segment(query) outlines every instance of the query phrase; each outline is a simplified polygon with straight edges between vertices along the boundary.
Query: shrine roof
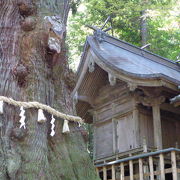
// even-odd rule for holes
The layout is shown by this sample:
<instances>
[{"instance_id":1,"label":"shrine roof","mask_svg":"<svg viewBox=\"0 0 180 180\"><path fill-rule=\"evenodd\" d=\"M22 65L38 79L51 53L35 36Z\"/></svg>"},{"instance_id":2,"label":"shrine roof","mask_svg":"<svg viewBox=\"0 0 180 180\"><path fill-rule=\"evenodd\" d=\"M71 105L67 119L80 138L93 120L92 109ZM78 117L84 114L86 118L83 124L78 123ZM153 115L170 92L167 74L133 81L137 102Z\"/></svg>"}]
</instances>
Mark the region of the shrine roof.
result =
<instances>
[{"instance_id":1,"label":"shrine roof","mask_svg":"<svg viewBox=\"0 0 180 180\"><path fill-rule=\"evenodd\" d=\"M90 36L87 38L86 47L85 45L84 53L86 53L87 48L91 47L90 48L91 50L100 60L108 66L113 70L122 74L126 74L126 75L144 79L145 78L165 78L175 83L180 84L180 65L172 61L155 54L126 42L115 38L105 34L102 40L100 41L94 36ZM83 63L82 61L79 67L78 72L79 74L81 67ZM83 61L83 57L82 60Z\"/></svg>"}]
</instances>

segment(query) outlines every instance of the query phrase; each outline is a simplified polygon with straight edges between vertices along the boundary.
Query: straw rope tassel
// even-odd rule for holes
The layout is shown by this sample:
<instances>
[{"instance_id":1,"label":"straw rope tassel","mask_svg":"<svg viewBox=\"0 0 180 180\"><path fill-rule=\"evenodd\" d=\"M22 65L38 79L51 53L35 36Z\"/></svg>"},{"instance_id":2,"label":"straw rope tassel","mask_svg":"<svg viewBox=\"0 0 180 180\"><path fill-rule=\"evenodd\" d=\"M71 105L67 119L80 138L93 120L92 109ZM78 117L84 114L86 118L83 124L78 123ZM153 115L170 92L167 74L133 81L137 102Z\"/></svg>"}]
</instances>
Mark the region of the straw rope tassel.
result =
<instances>
[{"instance_id":1,"label":"straw rope tassel","mask_svg":"<svg viewBox=\"0 0 180 180\"><path fill-rule=\"evenodd\" d=\"M3 114L3 101L0 101L0 114Z\"/></svg>"},{"instance_id":2,"label":"straw rope tassel","mask_svg":"<svg viewBox=\"0 0 180 180\"><path fill-rule=\"evenodd\" d=\"M23 128L26 129L25 122L25 117L26 119L25 115L25 111L22 105L20 108L20 112L21 111L19 115L21 117L19 122L21 123L19 128L25 127Z\"/></svg>"},{"instance_id":3,"label":"straw rope tassel","mask_svg":"<svg viewBox=\"0 0 180 180\"><path fill-rule=\"evenodd\" d=\"M64 120L63 129L62 133L69 133L70 131L68 123L69 123L68 120Z\"/></svg>"},{"instance_id":4,"label":"straw rope tassel","mask_svg":"<svg viewBox=\"0 0 180 180\"><path fill-rule=\"evenodd\" d=\"M38 109L38 120L36 120L40 123L42 123L46 122L47 119L46 118L44 115L43 110L42 109Z\"/></svg>"},{"instance_id":5,"label":"straw rope tassel","mask_svg":"<svg viewBox=\"0 0 180 180\"><path fill-rule=\"evenodd\" d=\"M51 131L50 135L53 136L55 135L55 131L54 130L55 126L54 121L55 123L55 119L53 115L52 114L52 118L50 124L51 122Z\"/></svg>"}]
</instances>

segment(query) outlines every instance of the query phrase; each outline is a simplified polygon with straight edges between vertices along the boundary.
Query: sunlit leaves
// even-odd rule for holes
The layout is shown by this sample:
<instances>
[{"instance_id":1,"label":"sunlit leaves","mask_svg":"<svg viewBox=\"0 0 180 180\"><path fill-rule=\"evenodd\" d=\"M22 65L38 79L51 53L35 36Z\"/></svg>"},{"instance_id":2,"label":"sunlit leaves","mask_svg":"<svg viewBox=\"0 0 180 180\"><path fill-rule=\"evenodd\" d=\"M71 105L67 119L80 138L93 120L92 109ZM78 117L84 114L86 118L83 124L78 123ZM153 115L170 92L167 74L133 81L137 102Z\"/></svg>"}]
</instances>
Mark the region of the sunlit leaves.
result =
<instances>
[{"instance_id":1,"label":"sunlit leaves","mask_svg":"<svg viewBox=\"0 0 180 180\"><path fill-rule=\"evenodd\" d=\"M152 43L149 50L162 56L175 60L179 53L180 45L179 46L180 32L180 2L177 0L81 0L81 6L85 6L80 10L78 9L77 13L69 19L69 23L68 42L70 45L70 56L71 62L75 62L79 61L80 51L81 53L85 39L88 34L92 34L92 31L85 27L86 24L98 26L100 27L104 22L109 15L112 17L112 22L109 22L106 27L113 26L113 35L116 37L138 46L141 46L140 27L140 23L141 17L146 19L148 27L148 43ZM141 12L142 10L146 10L146 14L142 17ZM112 30L108 33L112 34Z\"/></svg>"}]
</instances>

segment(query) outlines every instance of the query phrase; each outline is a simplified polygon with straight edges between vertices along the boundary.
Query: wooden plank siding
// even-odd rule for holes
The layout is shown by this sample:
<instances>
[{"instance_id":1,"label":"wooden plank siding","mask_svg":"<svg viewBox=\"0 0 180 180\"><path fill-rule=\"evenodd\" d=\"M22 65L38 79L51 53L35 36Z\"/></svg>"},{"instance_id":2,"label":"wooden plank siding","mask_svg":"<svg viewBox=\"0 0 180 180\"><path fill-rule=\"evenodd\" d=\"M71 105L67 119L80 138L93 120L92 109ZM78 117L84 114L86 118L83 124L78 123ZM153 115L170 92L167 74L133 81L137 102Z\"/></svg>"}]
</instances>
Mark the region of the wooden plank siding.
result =
<instances>
[{"instance_id":1,"label":"wooden plank siding","mask_svg":"<svg viewBox=\"0 0 180 180\"><path fill-rule=\"evenodd\" d=\"M141 137L140 142L142 145L143 139L144 137L146 140L147 146L149 147L153 147L154 145L154 140L153 136L154 138L153 131L153 125L151 112L147 110L143 110L143 109L139 112L140 124L139 122L140 126L140 139Z\"/></svg>"},{"instance_id":2,"label":"wooden plank siding","mask_svg":"<svg viewBox=\"0 0 180 180\"><path fill-rule=\"evenodd\" d=\"M95 130L96 138L96 159L108 156L108 155L112 155L113 153L113 131L112 122L110 121L108 122L106 122L98 126L97 125Z\"/></svg>"},{"instance_id":3,"label":"wooden plank siding","mask_svg":"<svg viewBox=\"0 0 180 180\"><path fill-rule=\"evenodd\" d=\"M96 107L97 117L96 122L101 122L105 121L109 119L116 118L118 116L120 116L133 111L133 107L132 100L129 96L129 98L122 99L120 98L103 105L104 106ZM112 112L112 104L114 104L114 109Z\"/></svg>"},{"instance_id":4,"label":"wooden plank siding","mask_svg":"<svg viewBox=\"0 0 180 180\"><path fill-rule=\"evenodd\" d=\"M177 123L177 120L172 121L171 119L163 118L163 116L160 116L160 112L159 105L148 107L145 105L140 104L136 100L136 98L132 92L131 94L129 90L128 85L119 80L115 86L110 86L109 83L102 86L98 91L94 99L93 110L96 114L96 118L93 119L94 129L95 129L94 134L95 141L94 148L94 160L100 160L104 158L115 156L119 154L127 152L127 156L129 151L143 147L143 141L145 138L147 149L151 149L155 148L155 144L154 140L157 139L153 136L158 136L158 141L156 144L158 143L158 148L167 147L175 147L176 142L179 143L178 139L180 139L177 134L180 126L180 123ZM157 124L162 123L162 133L156 128ZM172 135L167 136L167 133Z\"/></svg>"},{"instance_id":5,"label":"wooden plank siding","mask_svg":"<svg viewBox=\"0 0 180 180\"><path fill-rule=\"evenodd\" d=\"M137 146L135 146L136 138L134 134L134 128L133 123L131 123L133 120L133 115L132 113L127 115L123 117L122 117L117 120L117 148L118 152L123 152L127 151L131 149L133 149Z\"/></svg>"},{"instance_id":6,"label":"wooden plank siding","mask_svg":"<svg viewBox=\"0 0 180 180\"><path fill-rule=\"evenodd\" d=\"M177 117L173 117L172 115L172 117L166 116L167 117L162 116L162 134L163 144L163 148L174 147L176 147L176 145L180 145L180 138L179 134L180 130L180 122L178 118Z\"/></svg>"}]
</instances>

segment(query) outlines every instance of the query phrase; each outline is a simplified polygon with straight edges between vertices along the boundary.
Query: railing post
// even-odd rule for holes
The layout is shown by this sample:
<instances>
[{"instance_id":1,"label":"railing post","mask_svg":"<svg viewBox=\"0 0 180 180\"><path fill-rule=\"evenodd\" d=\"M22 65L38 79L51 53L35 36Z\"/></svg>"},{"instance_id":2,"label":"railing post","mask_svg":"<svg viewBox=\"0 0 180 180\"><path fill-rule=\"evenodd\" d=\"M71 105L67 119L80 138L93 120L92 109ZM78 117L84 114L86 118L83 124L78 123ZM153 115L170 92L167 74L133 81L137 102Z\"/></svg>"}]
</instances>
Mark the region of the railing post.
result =
<instances>
[{"instance_id":1,"label":"railing post","mask_svg":"<svg viewBox=\"0 0 180 180\"><path fill-rule=\"evenodd\" d=\"M99 170L96 166L96 171L98 178L99 176Z\"/></svg>"},{"instance_id":2,"label":"railing post","mask_svg":"<svg viewBox=\"0 0 180 180\"><path fill-rule=\"evenodd\" d=\"M165 176L164 163L164 155L162 154L159 155L160 161L160 168L161 180L165 180Z\"/></svg>"},{"instance_id":3,"label":"railing post","mask_svg":"<svg viewBox=\"0 0 180 180\"><path fill-rule=\"evenodd\" d=\"M124 163L122 163L120 164L121 174L121 178L119 179L124 180L125 180L124 175Z\"/></svg>"},{"instance_id":4,"label":"railing post","mask_svg":"<svg viewBox=\"0 0 180 180\"><path fill-rule=\"evenodd\" d=\"M143 161L140 157L139 162L139 180L144 180L143 169Z\"/></svg>"},{"instance_id":5,"label":"railing post","mask_svg":"<svg viewBox=\"0 0 180 180\"><path fill-rule=\"evenodd\" d=\"M154 171L153 164L153 160L152 156L149 156L149 161L150 175L150 180L154 180Z\"/></svg>"},{"instance_id":6,"label":"railing post","mask_svg":"<svg viewBox=\"0 0 180 180\"><path fill-rule=\"evenodd\" d=\"M143 166L144 178L144 180L149 180L149 176L145 175L147 176L144 175L149 172L148 165L146 164L144 165Z\"/></svg>"},{"instance_id":7,"label":"railing post","mask_svg":"<svg viewBox=\"0 0 180 180\"><path fill-rule=\"evenodd\" d=\"M103 180L107 180L107 171L106 166L103 166Z\"/></svg>"},{"instance_id":8,"label":"railing post","mask_svg":"<svg viewBox=\"0 0 180 180\"><path fill-rule=\"evenodd\" d=\"M129 162L129 168L130 176L130 180L131 180L135 179L133 177L133 161L131 159Z\"/></svg>"},{"instance_id":9,"label":"railing post","mask_svg":"<svg viewBox=\"0 0 180 180\"><path fill-rule=\"evenodd\" d=\"M116 180L115 170L115 166L113 164L112 166L112 180Z\"/></svg>"},{"instance_id":10,"label":"railing post","mask_svg":"<svg viewBox=\"0 0 180 180\"><path fill-rule=\"evenodd\" d=\"M178 180L177 177L177 171L176 158L176 153L177 152L173 151L171 153L171 160L172 168L173 180Z\"/></svg>"}]
</instances>

